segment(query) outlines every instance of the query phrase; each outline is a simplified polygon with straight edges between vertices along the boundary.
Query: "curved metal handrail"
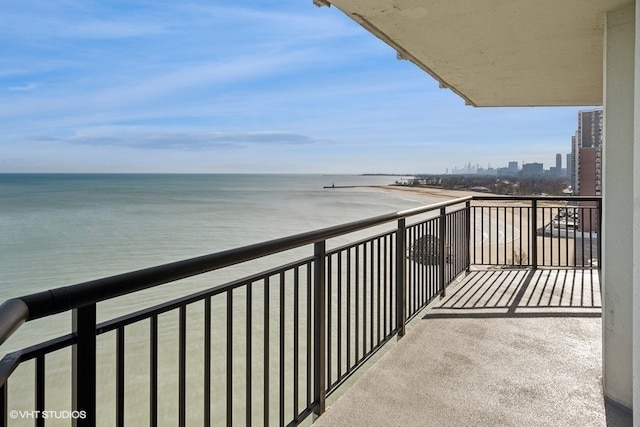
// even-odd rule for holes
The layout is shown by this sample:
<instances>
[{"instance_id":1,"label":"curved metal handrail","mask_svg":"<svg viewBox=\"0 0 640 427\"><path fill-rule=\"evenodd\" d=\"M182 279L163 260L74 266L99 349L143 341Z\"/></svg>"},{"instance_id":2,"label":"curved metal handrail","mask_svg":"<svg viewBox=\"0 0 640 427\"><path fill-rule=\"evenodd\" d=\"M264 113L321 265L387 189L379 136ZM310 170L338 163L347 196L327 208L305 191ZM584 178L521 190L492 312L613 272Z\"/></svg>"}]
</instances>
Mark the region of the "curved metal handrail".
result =
<instances>
[{"instance_id":1,"label":"curved metal handrail","mask_svg":"<svg viewBox=\"0 0 640 427\"><path fill-rule=\"evenodd\" d=\"M193 258L64 287L57 288L12 299L0 305L0 344L4 343L24 322L33 320L164 284L281 252L383 224L466 202L472 200L472 195L452 200L392 213L303 233Z\"/></svg>"}]
</instances>

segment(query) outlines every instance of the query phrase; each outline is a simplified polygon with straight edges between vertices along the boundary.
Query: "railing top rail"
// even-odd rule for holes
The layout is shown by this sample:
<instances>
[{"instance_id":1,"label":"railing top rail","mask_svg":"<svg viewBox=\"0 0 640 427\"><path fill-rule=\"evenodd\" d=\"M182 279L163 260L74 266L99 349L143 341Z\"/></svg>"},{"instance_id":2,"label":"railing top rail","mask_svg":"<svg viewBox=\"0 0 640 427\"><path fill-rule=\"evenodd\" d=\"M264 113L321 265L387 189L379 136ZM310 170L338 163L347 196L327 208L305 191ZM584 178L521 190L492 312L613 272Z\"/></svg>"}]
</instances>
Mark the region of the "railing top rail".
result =
<instances>
[{"instance_id":1,"label":"railing top rail","mask_svg":"<svg viewBox=\"0 0 640 427\"><path fill-rule=\"evenodd\" d=\"M480 196L467 196L407 210L400 211L286 237L157 266L64 287L61 287L8 300L0 305L0 344L4 343L24 322L62 312L193 276L318 242L417 215L464 203L473 200L486 201L490 200L587 201L600 201L601 197L553 196L511 196L484 195Z\"/></svg>"},{"instance_id":2,"label":"railing top rail","mask_svg":"<svg viewBox=\"0 0 640 427\"><path fill-rule=\"evenodd\" d=\"M471 200L472 196L468 196L420 207L391 213L356 221L237 248L117 275L69 286L52 289L9 300L0 305L0 345L7 340L24 322L44 317L160 285L296 248L387 223L404 218L459 204Z\"/></svg>"},{"instance_id":3,"label":"railing top rail","mask_svg":"<svg viewBox=\"0 0 640 427\"><path fill-rule=\"evenodd\" d=\"M539 201L602 201L602 196L529 196L507 195L474 195L472 200L485 201L530 201L534 200Z\"/></svg>"}]
</instances>

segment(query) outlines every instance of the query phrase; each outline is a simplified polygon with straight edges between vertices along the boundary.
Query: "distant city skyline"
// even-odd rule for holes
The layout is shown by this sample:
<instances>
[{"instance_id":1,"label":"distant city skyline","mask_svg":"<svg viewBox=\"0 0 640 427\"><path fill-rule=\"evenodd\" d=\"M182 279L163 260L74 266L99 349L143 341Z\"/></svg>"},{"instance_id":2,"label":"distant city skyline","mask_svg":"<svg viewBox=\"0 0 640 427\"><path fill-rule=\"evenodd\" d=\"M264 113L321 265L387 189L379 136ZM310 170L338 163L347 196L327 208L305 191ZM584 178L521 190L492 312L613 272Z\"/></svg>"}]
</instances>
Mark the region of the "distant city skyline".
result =
<instances>
[{"instance_id":1,"label":"distant city skyline","mask_svg":"<svg viewBox=\"0 0 640 427\"><path fill-rule=\"evenodd\" d=\"M493 166L488 162L486 168L478 163L467 162L462 168L457 167L447 168L445 173L458 174L485 174L490 175L494 174L499 175L513 175L524 170L529 166L546 173L547 176L562 177L567 177L567 170L566 163L563 168L562 158L563 153L555 153L555 164L544 170L544 163L540 162L527 162L509 161L505 166Z\"/></svg>"},{"instance_id":2,"label":"distant city skyline","mask_svg":"<svg viewBox=\"0 0 640 427\"><path fill-rule=\"evenodd\" d=\"M203 0L112 3L39 2L28 0L4 4L0 51L3 62L0 84L0 172L33 172L362 173L443 173L464 156L483 164L506 164L511 160L553 164L555 153L570 151L570 139L576 128L577 107L533 108L476 108L465 106L464 101L410 62L396 60L396 52L334 8L317 8L309 1L289 0L266 3L253 0L208 2Z\"/></svg>"}]
</instances>

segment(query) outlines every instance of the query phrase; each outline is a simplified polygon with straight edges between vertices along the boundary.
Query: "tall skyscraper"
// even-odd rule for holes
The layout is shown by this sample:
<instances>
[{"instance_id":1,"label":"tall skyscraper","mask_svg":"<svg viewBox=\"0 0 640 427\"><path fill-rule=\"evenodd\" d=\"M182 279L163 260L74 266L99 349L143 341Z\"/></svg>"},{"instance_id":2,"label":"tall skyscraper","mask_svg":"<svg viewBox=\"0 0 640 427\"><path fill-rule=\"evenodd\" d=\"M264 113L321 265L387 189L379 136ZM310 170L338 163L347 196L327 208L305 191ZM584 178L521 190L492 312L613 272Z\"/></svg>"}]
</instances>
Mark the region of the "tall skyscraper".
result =
<instances>
[{"instance_id":1,"label":"tall skyscraper","mask_svg":"<svg viewBox=\"0 0 640 427\"><path fill-rule=\"evenodd\" d=\"M556 153L556 175L557 177L561 177L563 176L562 165L562 156L559 152L557 155Z\"/></svg>"},{"instance_id":2,"label":"tall skyscraper","mask_svg":"<svg viewBox=\"0 0 640 427\"><path fill-rule=\"evenodd\" d=\"M600 196L602 187L602 117L602 109L583 111L578 112L578 129L572 139L572 154L574 163L573 174L573 194L583 196ZM589 231L596 229L599 219L591 215L583 218L581 209L579 225L581 231ZM579 206L592 206L595 202L580 202Z\"/></svg>"},{"instance_id":3,"label":"tall skyscraper","mask_svg":"<svg viewBox=\"0 0 640 427\"><path fill-rule=\"evenodd\" d=\"M573 169L572 184L575 195L592 196L601 195L601 187L602 171L601 162L602 140L602 109L595 110L587 110L578 112L578 128L575 135L572 138L572 149Z\"/></svg>"}]
</instances>

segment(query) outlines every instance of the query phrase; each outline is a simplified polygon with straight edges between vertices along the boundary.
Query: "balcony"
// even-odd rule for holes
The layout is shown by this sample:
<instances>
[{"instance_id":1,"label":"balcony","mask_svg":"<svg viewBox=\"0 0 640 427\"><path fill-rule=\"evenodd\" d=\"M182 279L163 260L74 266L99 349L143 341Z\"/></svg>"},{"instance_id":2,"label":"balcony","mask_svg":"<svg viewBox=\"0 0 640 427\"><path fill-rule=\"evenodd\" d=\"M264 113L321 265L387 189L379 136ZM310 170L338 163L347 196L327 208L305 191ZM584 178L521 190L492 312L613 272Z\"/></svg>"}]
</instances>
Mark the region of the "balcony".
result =
<instances>
[{"instance_id":1,"label":"balcony","mask_svg":"<svg viewBox=\"0 0 640 427\"><path fill-rule=\"evenodd\" d=\"M599 273L601 200L597 198L483 197L463 198L391 214L9 300L0 307L0 342L4 342L26 322L71 311L72 327L66 335L6 354L0 363L0 421L1 425L46 424L42 414L57 415L64 411L80 425L298 425L318 417L317 425L431 425L497 424L567 425L588 418L599 425L618 414L603 403L600 387L600 298ZM241 268L237 279L174 300L145 304L157 286L211 279L238 264ZM123 298L134 299L141 307L104 322L97 322L97 307ZM250 275L255 260L269 262L271 267Z\"/></svg>"},{"instance_id":2,"label":"balcony","mask_svg":"<svg viewBox=\"0 0 640 427\"><path fill-rule=\"evenodd\" d=\"M631 426L631 417L603 400L601 385L601 310L600 289L597 270L550 269L504 270L474 270L447 290L447 297L438 300L412 324L406 335L318 419L315 426L378 426L399 425L442 426L502 426L507 425L546 426Z\"/></svg>"}]
</instances>

